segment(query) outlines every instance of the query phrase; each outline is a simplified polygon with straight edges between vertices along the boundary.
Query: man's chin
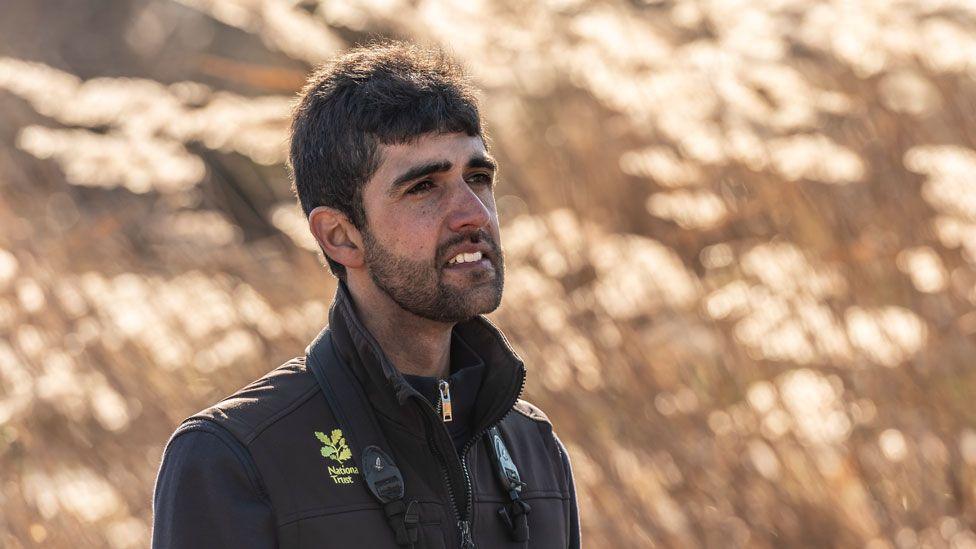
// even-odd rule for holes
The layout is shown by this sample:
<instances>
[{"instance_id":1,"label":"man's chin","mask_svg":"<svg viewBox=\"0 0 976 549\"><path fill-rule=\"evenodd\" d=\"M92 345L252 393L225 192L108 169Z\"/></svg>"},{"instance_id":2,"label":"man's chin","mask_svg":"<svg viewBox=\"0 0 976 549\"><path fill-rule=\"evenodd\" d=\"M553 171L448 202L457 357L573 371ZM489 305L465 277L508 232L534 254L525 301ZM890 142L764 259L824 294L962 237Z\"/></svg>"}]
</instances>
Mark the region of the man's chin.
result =
<instances>
[{"instance_id":1,"label":"man's chin","mask_svg":"<svg viewBox=\"0 0 976 549\"><path fill-rule=\"evenodd\" d=\"M474 287L460 288L455 289L465 304L467 311L470 312L469 318L479 315L493 312L500 306L502 294L502 289L500 284L495 280L487 280Z\"/></svg>"}]
</instances>

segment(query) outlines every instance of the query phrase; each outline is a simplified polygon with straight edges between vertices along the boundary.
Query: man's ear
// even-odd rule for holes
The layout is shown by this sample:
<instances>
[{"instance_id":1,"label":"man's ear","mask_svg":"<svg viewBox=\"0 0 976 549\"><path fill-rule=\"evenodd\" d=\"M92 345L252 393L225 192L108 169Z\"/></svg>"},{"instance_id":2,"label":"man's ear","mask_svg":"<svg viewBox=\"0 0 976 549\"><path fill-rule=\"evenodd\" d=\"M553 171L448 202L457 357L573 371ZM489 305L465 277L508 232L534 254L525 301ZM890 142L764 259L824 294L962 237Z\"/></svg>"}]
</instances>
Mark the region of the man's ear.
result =
<instances>
[{"instance_id":1,"label":"man's ear","mask_svg":"<svg viewBox=\"0 0 976 549\"><path fill-rule=\"evenodd\" d=\"M361 268L364 264L364 258L361 233L349 220L345 214L336 209L324 206L313 208L308 217L310 231L326 255L333 260L349 268Z\"/></svg>"}]
</instances>

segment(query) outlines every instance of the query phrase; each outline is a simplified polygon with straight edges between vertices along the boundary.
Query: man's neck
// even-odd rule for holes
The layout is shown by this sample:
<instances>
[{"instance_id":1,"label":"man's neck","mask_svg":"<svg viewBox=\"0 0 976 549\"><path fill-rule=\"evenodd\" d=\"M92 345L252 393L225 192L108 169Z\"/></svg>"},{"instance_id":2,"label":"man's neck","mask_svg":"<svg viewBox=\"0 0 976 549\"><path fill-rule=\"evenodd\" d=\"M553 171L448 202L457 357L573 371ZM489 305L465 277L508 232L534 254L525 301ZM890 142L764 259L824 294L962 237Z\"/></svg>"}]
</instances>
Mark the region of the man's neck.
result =
<instances>
[{"instance_id":1,"label":"man's neck","mask_svg":"<svg viewBox=\"0 0 976 549\"><path fill-rule=\"evenodd\" d=\"M451 333L453 325L422 318L403 309L384 292L371 283L358 283L350 277L347 284L358 318L378 343L383 351L397 369L404 374L443 378L449 375Z\"/></svg>"}]
</instances>

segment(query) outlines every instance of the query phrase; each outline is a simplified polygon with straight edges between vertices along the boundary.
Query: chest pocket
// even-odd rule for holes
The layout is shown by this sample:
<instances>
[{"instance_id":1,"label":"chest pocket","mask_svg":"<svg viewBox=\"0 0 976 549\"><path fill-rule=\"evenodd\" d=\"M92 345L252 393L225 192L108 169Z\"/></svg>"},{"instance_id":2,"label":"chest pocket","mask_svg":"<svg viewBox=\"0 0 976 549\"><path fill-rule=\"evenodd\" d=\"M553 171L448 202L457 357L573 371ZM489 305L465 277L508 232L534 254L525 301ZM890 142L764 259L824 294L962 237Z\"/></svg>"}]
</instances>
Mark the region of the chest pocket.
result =
<instances>
[{"instance_id":1,"label":"chest pocket","mask_svg":"<svg viewBox=\"0 0 976 549\"><path fill-rule=\"evenodd\" d=\"M361 548L394 549L399 547L394 532L389 526L382 508L375 505L350 505L309 513L279 527L279 546L284 549L340 549ZM418 501L416 505L419 518L417 541L408 546L414 549L446 549L446 533L451 531L451 522L447 521L443 507L439 502Z\"/></svg>"},{"instance_id":2,"label":"chest pocket","mask_svg":"<svg viewBox=\"0 0 976 549\"><path fill-rule=\"evenodd\" d=\"M569 514L570 506L568 493L559 482L558 472L562 467L561 463L539 463L539 452L534 452L535 459L524 450L534 443L537 449L540 442L537 431L533 430L534 440L519 440L509 446L501 430L494 428L486 436L484 442L470 458L471 475L477 478L473 514L473 534L479 546L501 547L566 548L569 541Z\"/></svg>"}]
</instances>

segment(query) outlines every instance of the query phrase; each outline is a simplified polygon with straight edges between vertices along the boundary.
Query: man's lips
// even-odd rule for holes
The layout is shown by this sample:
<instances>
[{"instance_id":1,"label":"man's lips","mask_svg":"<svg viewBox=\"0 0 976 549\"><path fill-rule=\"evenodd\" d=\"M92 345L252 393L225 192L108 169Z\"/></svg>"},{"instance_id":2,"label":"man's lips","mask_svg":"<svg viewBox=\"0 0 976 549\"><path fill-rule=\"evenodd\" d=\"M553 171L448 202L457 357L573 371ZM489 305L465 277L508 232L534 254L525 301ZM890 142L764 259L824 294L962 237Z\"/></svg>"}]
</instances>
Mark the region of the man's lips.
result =
<instances>
[{"instance_id":1,"label":"man's lips","mask_svg":"<svg viewBox=\"0 0 976 549\"><path fill-rule=\"evenodd\" d=\"M475 261L451 264L446 265L444 269L448 271L459 272L480 269L495 269L489 258L483 257Z\"/></svg>"},{"instance_id":2,"label":"man's lips","mask_svg":"<svg viewBox=\"0 0 976 549\"><path fill-rule=\"evenodd\" d=\"M495 254L491 246L487 243L467 243L453 248L449 252L442 263L443 267L457 267L467 265L476 265L483 262L490 264L494 263ZM474 254L480 252L481 258L473 262L455 263L450 263L453 259L462 254Z\"/></svg>"}]
</instances>

